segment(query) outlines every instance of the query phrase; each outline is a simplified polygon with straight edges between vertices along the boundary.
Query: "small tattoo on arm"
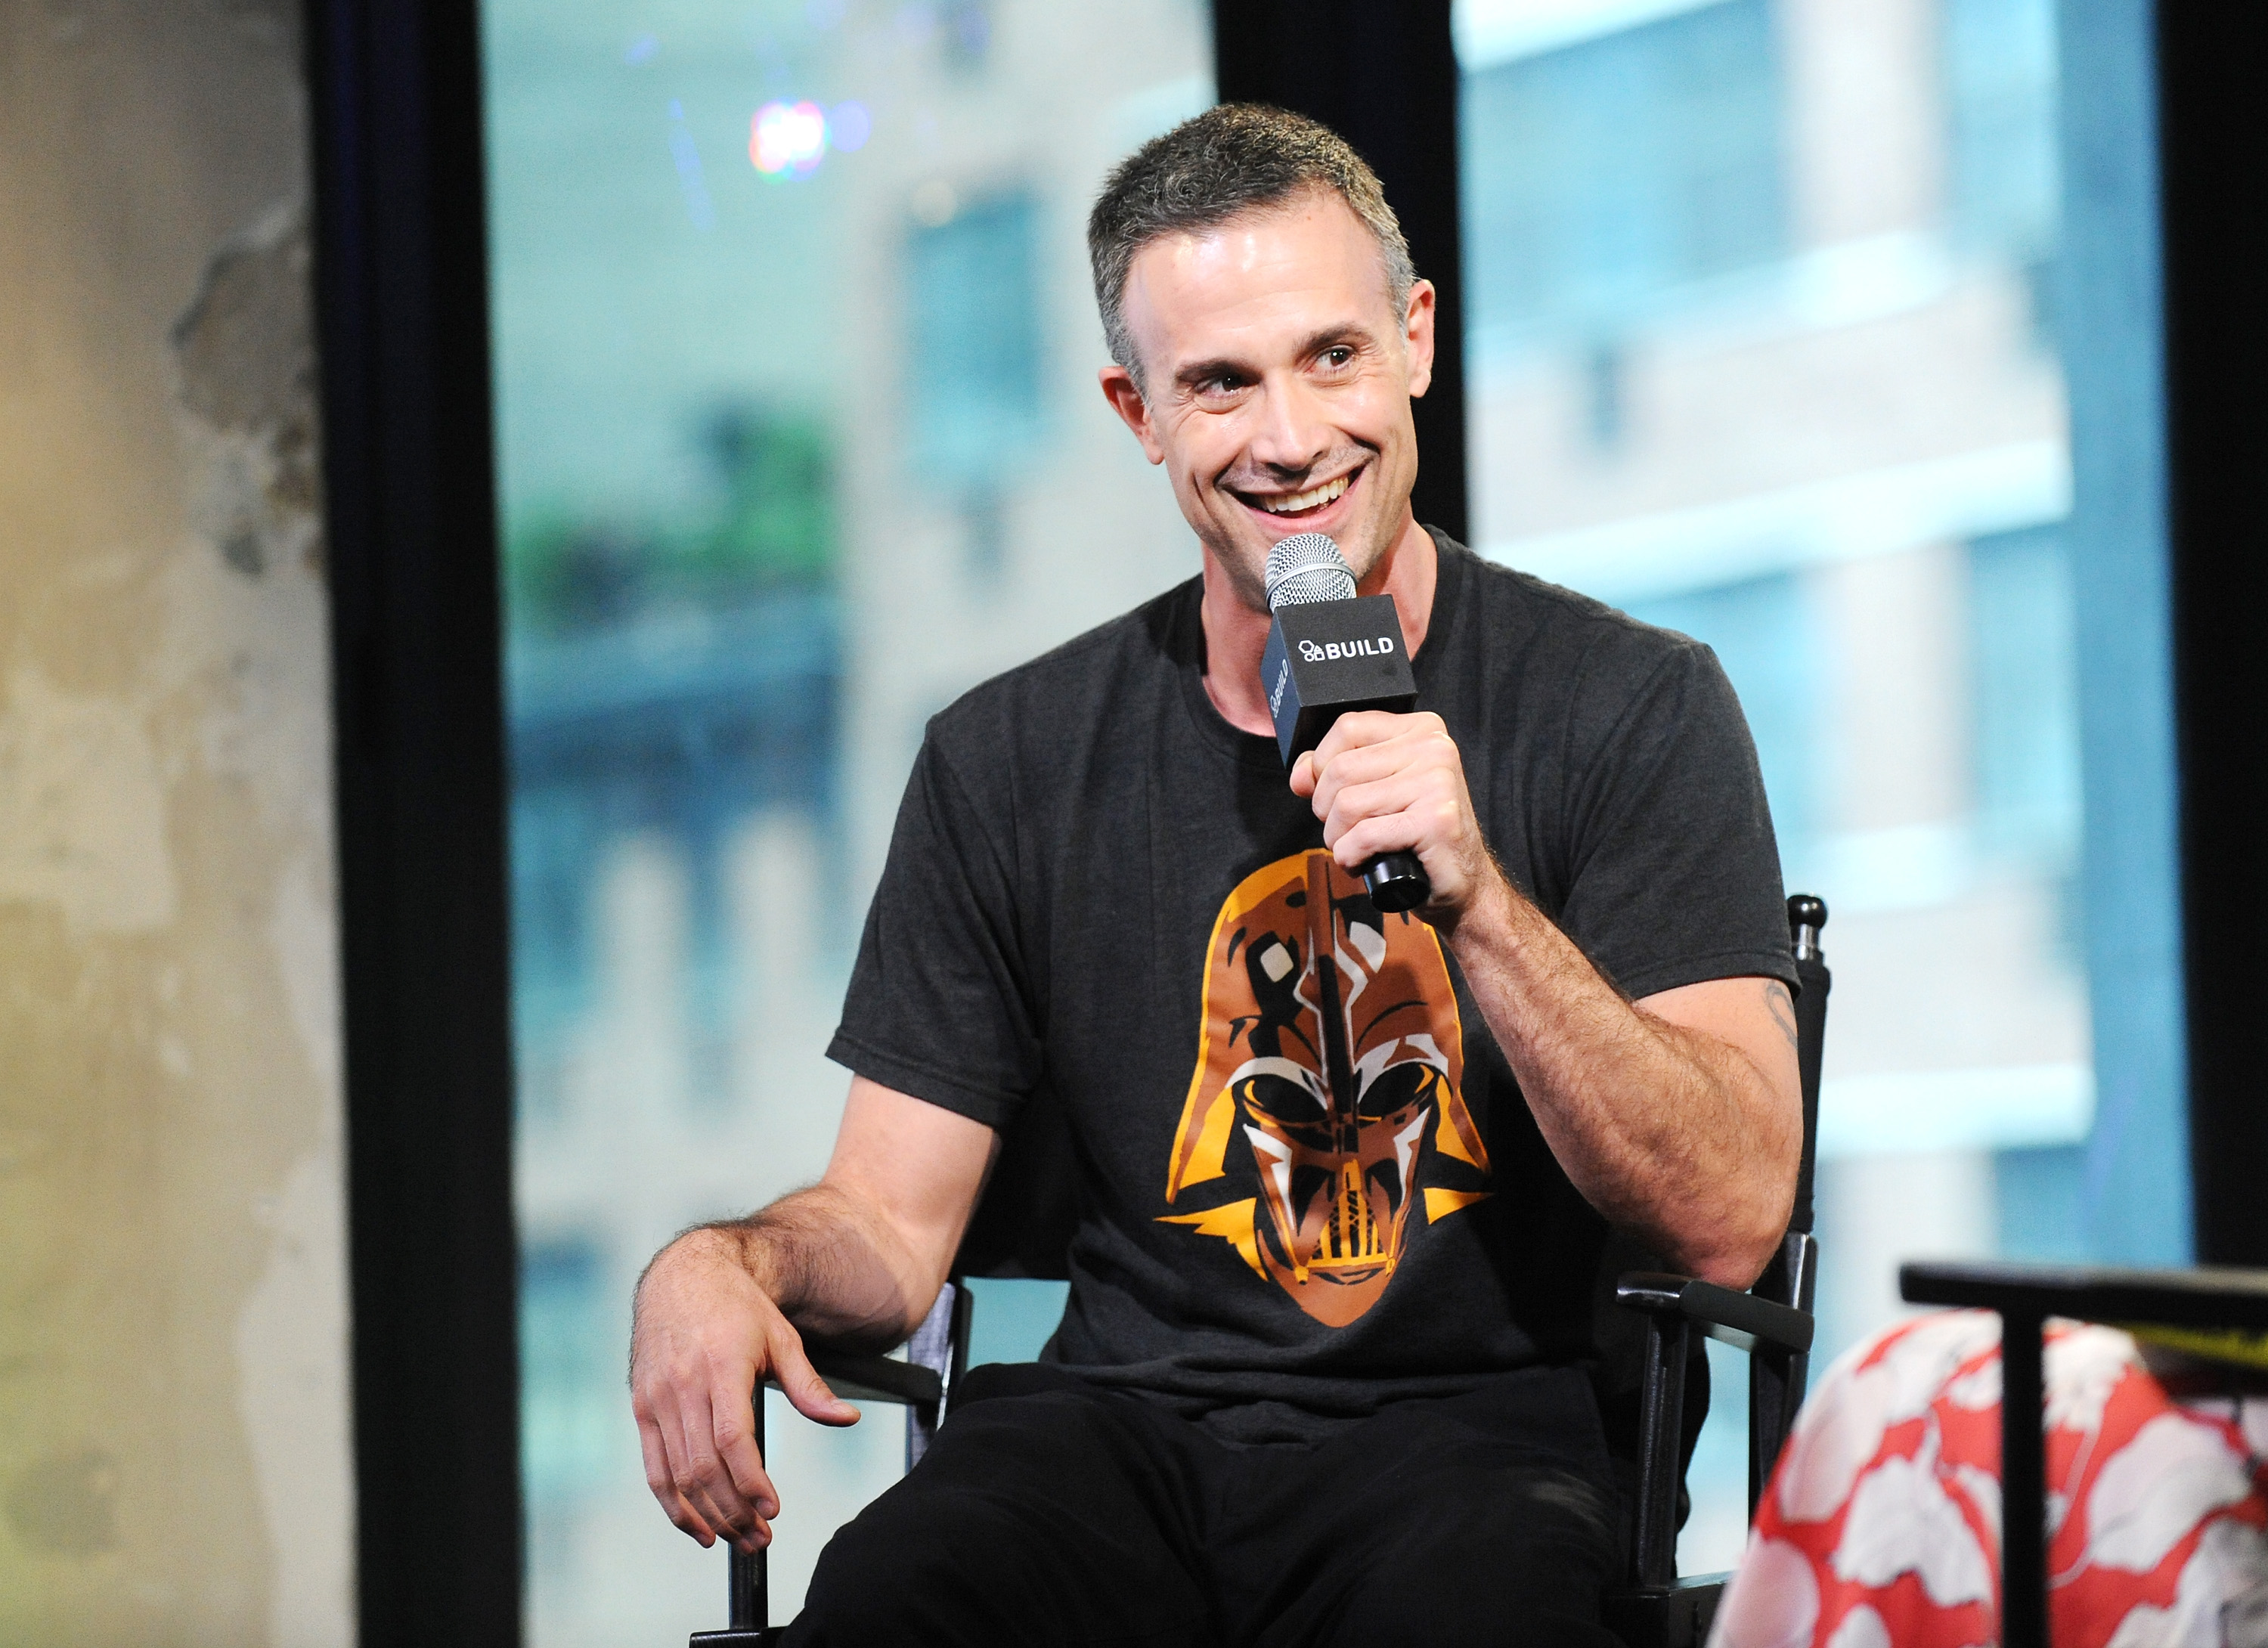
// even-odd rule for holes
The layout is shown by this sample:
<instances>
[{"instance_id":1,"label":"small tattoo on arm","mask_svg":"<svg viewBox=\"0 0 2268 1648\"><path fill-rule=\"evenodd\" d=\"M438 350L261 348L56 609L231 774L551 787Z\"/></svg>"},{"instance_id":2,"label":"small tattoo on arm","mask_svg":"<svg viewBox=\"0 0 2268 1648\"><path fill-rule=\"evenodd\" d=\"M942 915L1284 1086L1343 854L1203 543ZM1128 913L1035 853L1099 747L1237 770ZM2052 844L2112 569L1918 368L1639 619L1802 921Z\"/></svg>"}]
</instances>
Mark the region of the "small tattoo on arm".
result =
<instances>
[{"instance_id":1,"label":"small tattoo on arm","mask_svg":"<svg viewBox=\"0 0 2268 1648\"><path fill-rule=\"evenodd\" d=\"M1766 981L1764 987L1766 1004L1772 1019L1786 1038L1792 1051L1800 1051L1800 1040L1797 1024L1793 1011L1792 997L1786 986L1778 981Z\"/></svg>"}]
</instances>

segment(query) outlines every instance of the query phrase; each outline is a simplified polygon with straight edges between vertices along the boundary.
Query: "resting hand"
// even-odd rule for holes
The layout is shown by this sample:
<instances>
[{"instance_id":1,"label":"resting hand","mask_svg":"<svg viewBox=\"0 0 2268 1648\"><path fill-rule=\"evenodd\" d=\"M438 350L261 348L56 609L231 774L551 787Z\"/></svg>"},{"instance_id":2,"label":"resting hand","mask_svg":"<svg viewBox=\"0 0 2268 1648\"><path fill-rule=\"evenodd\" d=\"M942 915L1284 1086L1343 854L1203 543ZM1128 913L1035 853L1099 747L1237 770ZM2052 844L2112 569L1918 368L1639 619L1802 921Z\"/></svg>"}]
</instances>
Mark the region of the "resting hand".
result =
<instances>
[{"instance_id":1,"label":"resting hand","mask_svg":"<svg viewBox=\"0 0 2268 1648\"><path fill-rule=\"evenodd\" d=\"M1309 800L1324 826L1324 840L1340 865L1351 872L1383 852L1415 850L1432 884L1432 898L1420 914L1437 925L1452 926L1499 879L1472 807L1457 747L1439 715L1363 711L1341 717L1314 751L1301 754L1289 776L1292 791Z\"/></svg>"},{"instance_id":2,"label":"resting hand","mask_svg":"<svg viewBox=\"0 0 2268 1648\"><path fill-rule=\"evenodd\" d=\"M776 1379L798 1412L821 1424L841 1426L857 1422L858 1410L836 1397L811 1366L799 1335L749 1272L740 1236L728 1229L689 1232L658 1255L638 1287L632 1346L631 1393L649 1487L674 1524L707 1547L721 1535L751 1554L769 1544L779 1502L755 1441L751 1398L767 1375Z\"/></svg>"}]
</instances>

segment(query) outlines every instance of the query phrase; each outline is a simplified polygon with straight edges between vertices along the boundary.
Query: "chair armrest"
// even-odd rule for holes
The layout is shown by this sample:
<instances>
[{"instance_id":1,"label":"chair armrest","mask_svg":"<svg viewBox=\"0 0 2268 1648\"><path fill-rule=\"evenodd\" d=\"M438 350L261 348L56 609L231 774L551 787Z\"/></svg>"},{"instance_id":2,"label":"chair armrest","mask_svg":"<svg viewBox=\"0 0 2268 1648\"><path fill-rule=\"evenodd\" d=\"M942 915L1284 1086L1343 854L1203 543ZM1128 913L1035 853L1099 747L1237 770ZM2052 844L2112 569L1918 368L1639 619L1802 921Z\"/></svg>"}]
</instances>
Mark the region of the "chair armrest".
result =
<instances>
[{"instance_id":1,"label":"chair armrest","mask_svg":"<svg viewBox=\"0 0 2268 1648\"><path fill-rule=\"evenodd\" d=\"M937 1424L943 1403L946 1382L935 1368L885 1356L842 1352L806 1342L811 1365L839 1398L904 1405L913 1411L909 1416L909 1466L913 1431L917 1423ZM769 1593L767 1551L748 1553L732 1548L728 1563L731 1627L724 1630L692 1633L688 1648L774 1648L782 1632L768 1626ZM764 1449L764 1405L761 1387L755 1394L753 1438L760 1450ZM954 1290L946 1289L939 1302L950 1313ZM764 1383L777 1389L777 1379L767 1376Z\"/></svg>"},{"instance_id":2,"label":"chair armrest","mask_svg":"<svg viewBox=\"0 0 2268 1648\"><path fill-rule=\"evenodd\" d=\"M944 1384L935 1369L879 1355L850 1355L814 1349L810 1352L811 1364L836 1395L850 1401L879 1402L917 1408L934 1408L943 1396ZM777 1387L777 1379L766 1381Z\"/></svg>"},{"instance_id":3,"label":"chair armrest","mask_svg":"<svg viewBox=\"0 0 2268 1648\"><path fill-rule=\"evenodd\" d=\"M1901 1296L1911 1303L1988 1309L2036 1318L2052 1316L2108 1323L2268 1330L2268 1271L2231 1269L2150 1269L1985 1262L1908 1262L1900 1269Z\"/></svg>"},{"instance_id":4,"label":"chair armrest","mask_svg":"<svg viewBox=\"0 0 2268 1648\"><path fill-rule=\"evenodd\" d=\"M1808 1353L1815 1335L1815 1319L1805 1312L1695 1278L1664 1273L1632 1272L1620 1277L1615 1291L1617 1304L1650 1314L1683 1316L1745 1350L1760 1342L1798 1355Z\"/></svg>"}]
</instances>

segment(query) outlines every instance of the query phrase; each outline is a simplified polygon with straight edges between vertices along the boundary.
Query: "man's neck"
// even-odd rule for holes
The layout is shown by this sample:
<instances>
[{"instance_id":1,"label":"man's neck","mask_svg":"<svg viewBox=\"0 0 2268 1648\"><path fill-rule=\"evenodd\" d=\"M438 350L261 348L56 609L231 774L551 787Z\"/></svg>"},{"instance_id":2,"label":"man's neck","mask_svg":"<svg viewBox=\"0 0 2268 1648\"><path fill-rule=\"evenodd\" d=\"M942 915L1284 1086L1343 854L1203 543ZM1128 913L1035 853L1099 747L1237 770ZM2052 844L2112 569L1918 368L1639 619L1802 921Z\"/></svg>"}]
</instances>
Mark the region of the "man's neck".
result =
<instances>
[{"instance_id":1,"label":"man's neck","mask_svg":"<svg viewBox=\"0 0 2268 1648\"><path fill-rule=\"evenodd\" d=\"M1202 619L1206 646L1205 690L1217 711L1234 727L1249 733L1273 737L1274 727L1260 679L1262 661L1271 624L1270 615L1244 604L1211 549L1204 551ZM1402 531L1359 586L1362 595L1393 595L1408 653L1414 658L1426 637L1437 581L1439 556L1431 536L1407 513Z\"/></svg>"}]
</instances>

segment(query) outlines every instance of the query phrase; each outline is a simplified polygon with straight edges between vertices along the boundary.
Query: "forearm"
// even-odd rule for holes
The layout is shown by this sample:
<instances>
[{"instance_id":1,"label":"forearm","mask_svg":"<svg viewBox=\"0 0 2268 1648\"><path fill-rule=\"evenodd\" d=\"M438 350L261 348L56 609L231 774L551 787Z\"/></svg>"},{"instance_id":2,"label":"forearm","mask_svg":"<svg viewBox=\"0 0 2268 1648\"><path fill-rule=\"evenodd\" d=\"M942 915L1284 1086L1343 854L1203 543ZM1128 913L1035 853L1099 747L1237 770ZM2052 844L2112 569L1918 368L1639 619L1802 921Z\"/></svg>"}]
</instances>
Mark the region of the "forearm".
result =
<instances>
[{"instance_id":1,"label":"forearm","mask_svg":"<svg viewBox=\"0 0 2268 1648\"><path fill-rule=\"evenodd\" d=\"M1718 1038L1666 1021L1623 998L1565 936L1492 866L1460 917L1442 932L1517 1078L1547 1144L1578 1190L1610 1222L1631 1232L1679 1268L1729 1286L1748 1286L1768 1257L1788 1218L1800 1125L1756 1066L1738 1049Z\"/></svg>"},{"instance_id":2,"label":"forearm","mask_svg":"<svg viewBox=\"0 0 2268 1648\"><path fill-rule=\"evenodd\" d=\"M854 1077L825 1181L783 1198L748 1218L696 1227L666 1247L639 1279L633 1311L631 1390L649 1486L674 1523L704 1543L721 1532L751 1552L766 1541L777 1505L748 1423L750 1392L770 1379L804 1416L830 1425L856 1423L858 1410L836 1397L812 1365L803 1340L809 1334L854 1348L881 1350L905 1339L937 1296L998 1141L989 1127Z\"/></svg>"},{"instance_id":3,"label":"forearm","mask_svg":"<svg viewBox=\"0 0 2268 1648\"><path fill-rule=\"evenodd\" d=\"M733 1258L799 1332L850 1348L881 1350L902 1342L917 1324L936 1291L936 1281L884 1218L857 1196L835 1184L823 1183L790 1194L745 1218L702 1225L679 1240L681 1243L714 1242Z\"/></svg>"}]
</instances>

